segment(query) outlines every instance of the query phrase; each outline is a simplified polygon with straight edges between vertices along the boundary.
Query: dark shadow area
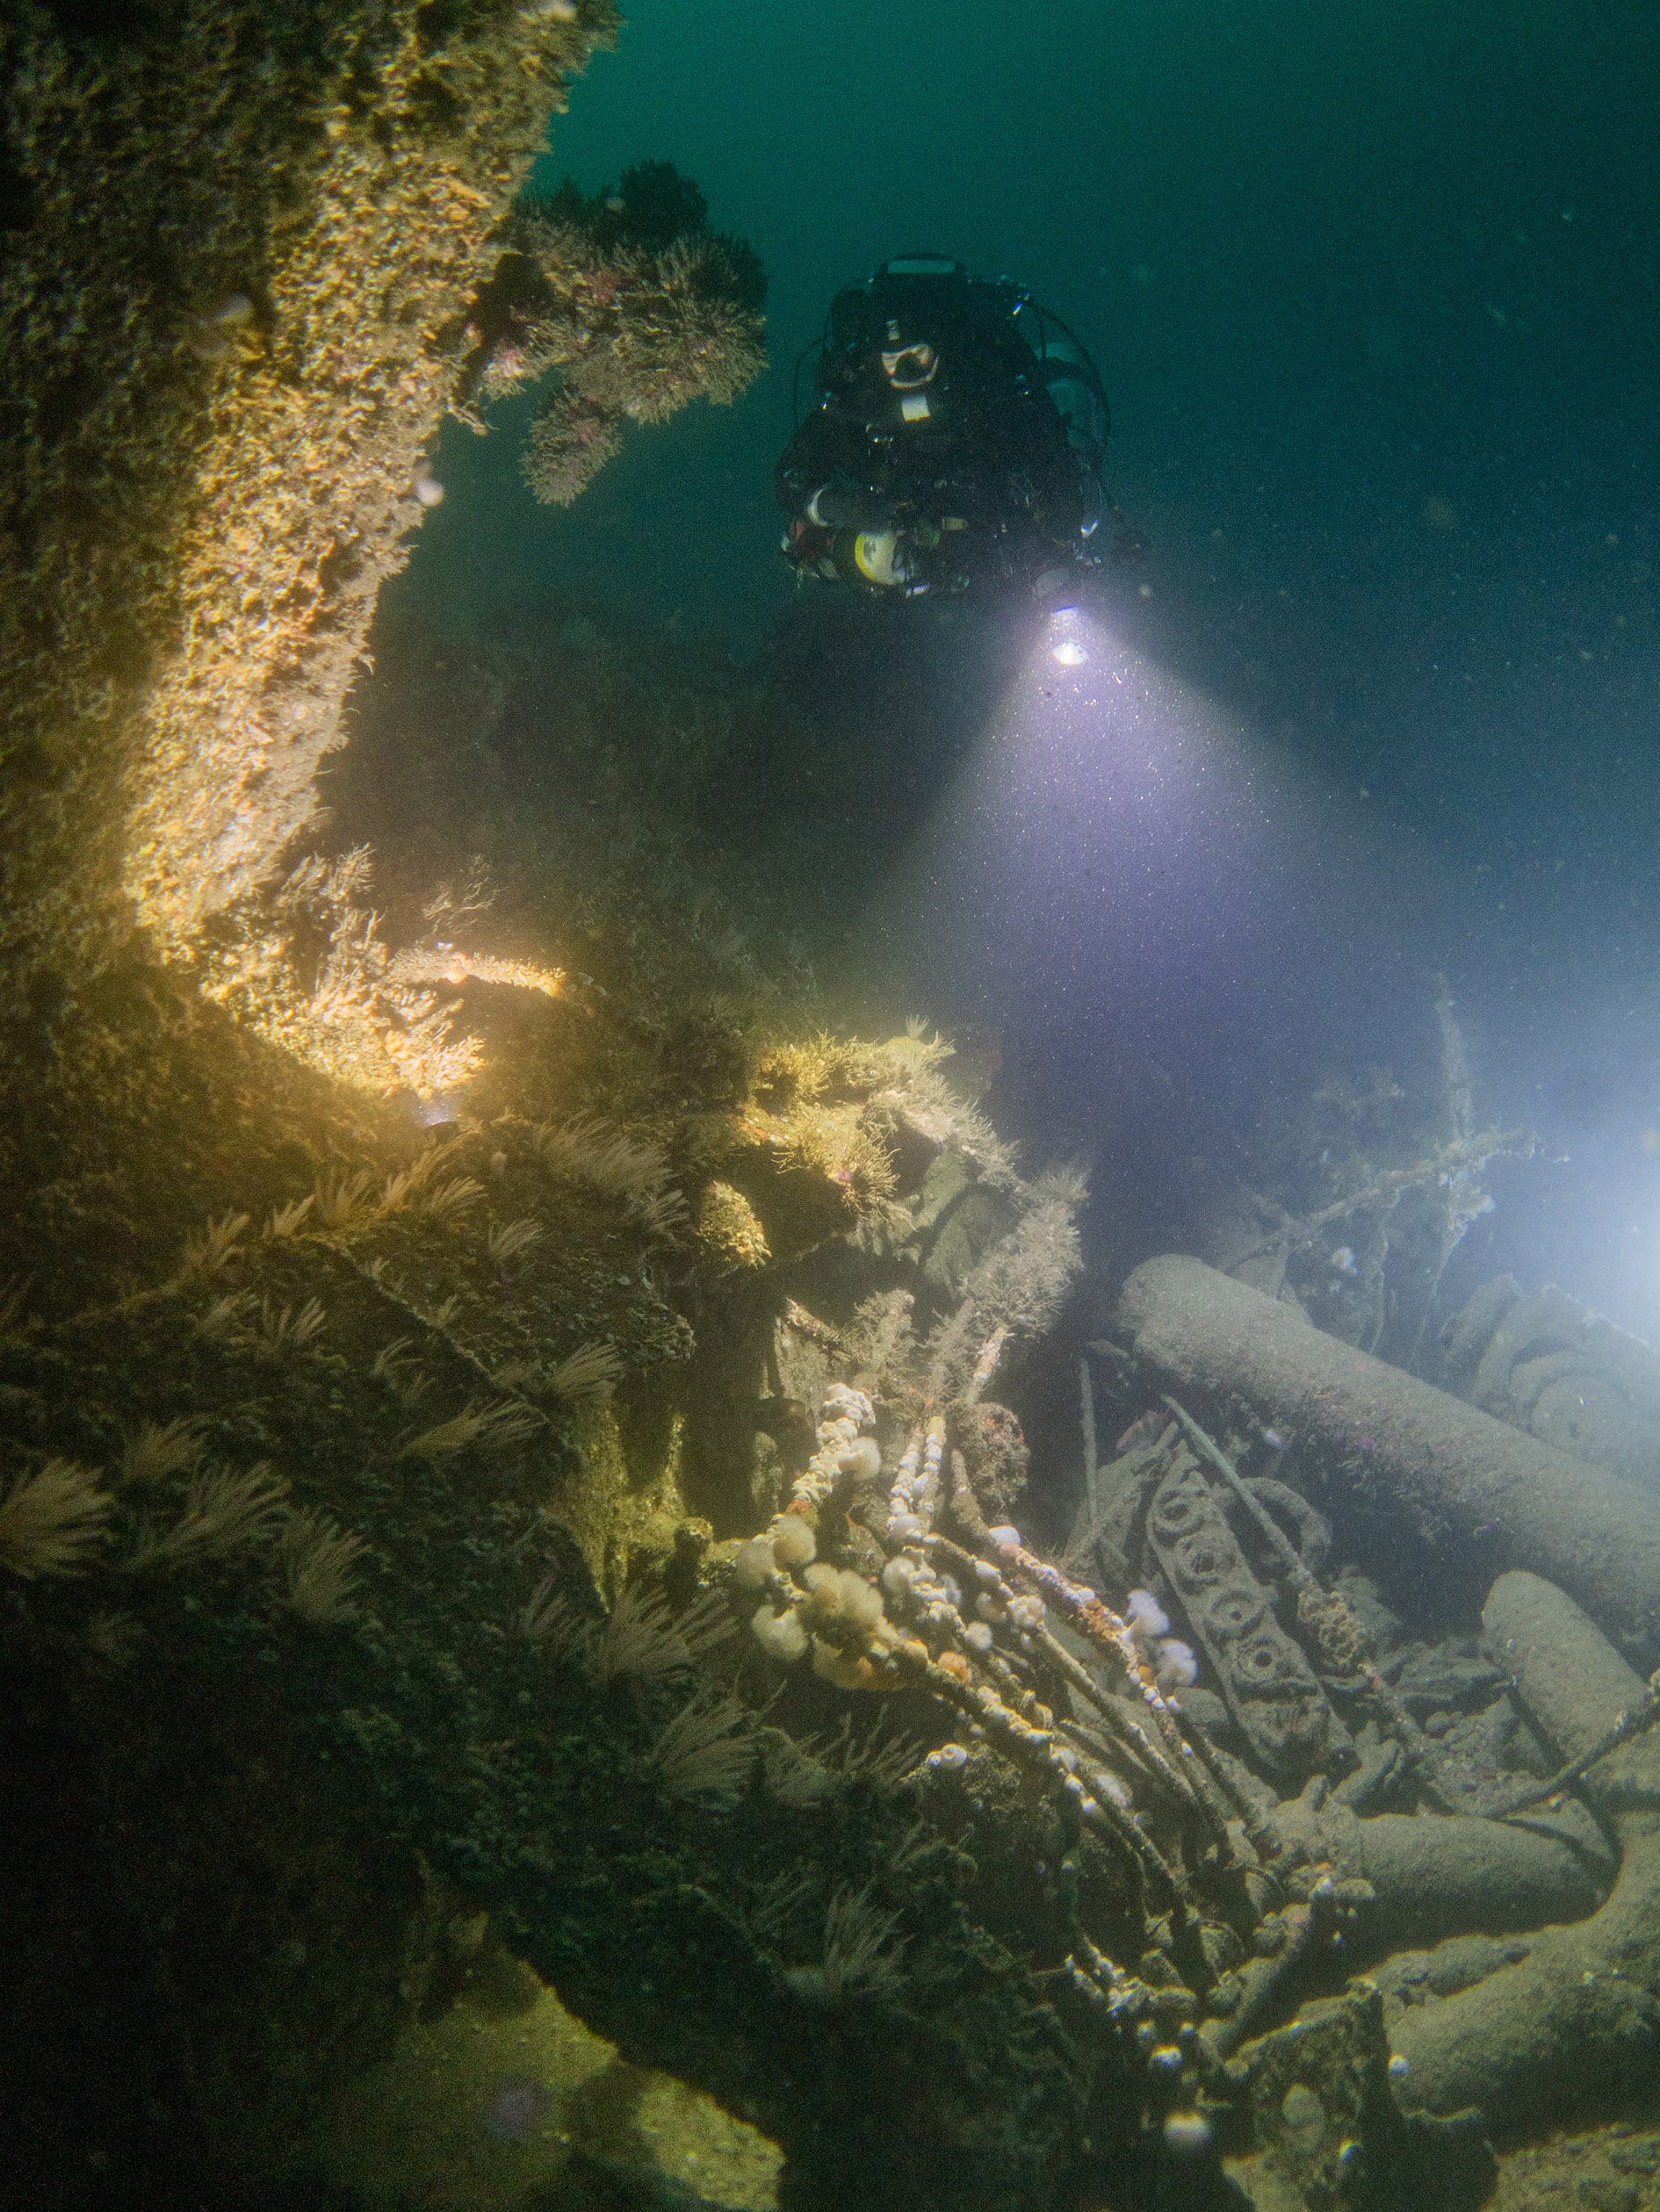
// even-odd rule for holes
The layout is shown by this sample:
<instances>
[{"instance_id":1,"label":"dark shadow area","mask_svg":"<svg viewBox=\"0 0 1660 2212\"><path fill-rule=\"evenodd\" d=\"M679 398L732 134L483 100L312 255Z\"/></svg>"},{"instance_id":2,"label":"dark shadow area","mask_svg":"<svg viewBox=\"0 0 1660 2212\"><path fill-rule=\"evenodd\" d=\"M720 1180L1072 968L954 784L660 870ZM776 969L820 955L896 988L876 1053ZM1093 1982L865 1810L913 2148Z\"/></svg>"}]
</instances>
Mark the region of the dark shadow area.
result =
<instances>
[{"instance_id":1,"label":"dark shadow area","mask_svg":"<svg viewBox=\"0 0 1660 2212\"><path fill-rule=\"evenodd\" d=\"M857 878L859 904L870 895L877 866L901 868L966 758L982 742L1029 644L1033 621L1017 610L957 603L897 603L831 588L805 589L778 622L754 663L754 673L803 730L805 747L794 759L767 744L735 761L731 803L754 807L756 827L765 816L834 821Z\"/></svg>"}]
</instances>

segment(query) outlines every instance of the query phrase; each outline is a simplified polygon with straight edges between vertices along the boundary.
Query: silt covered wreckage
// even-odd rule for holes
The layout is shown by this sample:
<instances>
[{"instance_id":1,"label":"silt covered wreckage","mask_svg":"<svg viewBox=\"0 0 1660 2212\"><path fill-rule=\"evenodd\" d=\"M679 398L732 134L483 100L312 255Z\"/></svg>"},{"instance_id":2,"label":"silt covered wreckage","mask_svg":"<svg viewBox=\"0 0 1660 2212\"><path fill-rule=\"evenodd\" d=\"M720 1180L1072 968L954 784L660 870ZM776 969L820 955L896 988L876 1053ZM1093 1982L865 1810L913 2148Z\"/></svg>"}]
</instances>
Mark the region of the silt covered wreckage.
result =
<instances>
[{"instance_id":1,"label":"silt covered wreckage","mask_svg":"<svg viewBox=\"0 0 1660 2212\"><path fill-rule=\"evenodd\" d=\"M1252 1195L1198 1246L1136 1267L1082 1350L1076 1453L1036 1470L1015 1409L1077 1284L1082 1174L1018 1164L929 1030L849 1039L799 973L639 835L550 938L545 842L504 850L493 909L458 818L453 875L383 913L367 854L328 847L315 807L379 589L437 497L437 427L543 378L527 472L544 500L574 500L631 422L737 392L760 365L759 270L660 164L600 201L515 202L561 82L615 26L605 5L310 0L278 24L236 0L201 0L168 22L26 4L0 32L11 94L4 286L10 471L4 561L4 1303L0 1308L0 1634L5 1662L7 2203L574 2202L978 2207L1474 2204L1569 2134L1580 2178L1637 2193L1660 2161L1650 2125L1660 1959L1660 1556L1655 1362L1560 1297L1492 1285L1441 1330L1436 1286L1506 1133L1476 1130L1451 1007L1442 1007L1445 1120L1433 1143L1282 1206ZM480 2125L498 2169L410 2171L363 2115L464 2020L506 2050L552 2006L608 2099L497 2069Z\"/></svg>"}]
</instances>

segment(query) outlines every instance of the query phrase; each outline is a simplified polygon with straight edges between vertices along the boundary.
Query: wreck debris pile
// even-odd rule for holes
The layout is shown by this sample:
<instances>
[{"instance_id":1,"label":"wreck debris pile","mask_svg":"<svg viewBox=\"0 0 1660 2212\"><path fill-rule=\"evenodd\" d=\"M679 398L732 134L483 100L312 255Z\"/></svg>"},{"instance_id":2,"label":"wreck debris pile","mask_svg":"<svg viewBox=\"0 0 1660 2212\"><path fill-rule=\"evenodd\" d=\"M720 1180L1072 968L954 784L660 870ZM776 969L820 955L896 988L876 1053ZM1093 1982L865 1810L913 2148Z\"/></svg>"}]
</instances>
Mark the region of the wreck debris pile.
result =
<instances>
[{"instance_id":1,"label":"wreck debris pile","mask_svg":"<svg viewBox=\"0 0 1660 2212\"><path fill-rule=\"evenodd\" d=\"M1311 1328L1295 1309L1187 1257L1171 1255L1142 1264L1124 1286L1119 1322L1136 1357L1185 1390L1246 1407L1260 1427L1288 1423L1334 1472L1339 1486L1375 1497L1401 1518L1447 1531L1466 1571L1522 1566L1555 1581L1641 1653L1660 1639L1660 1512L1640 1489L1593 1465L1573 1461L1469 1406Z\"/></svg>"},{"instance_id":2,"label":"wreck debris pile","mask_svg":"<svg viewBox=\"0 0 1660 2212\"><path fill-rule=\"evenodd\" d=\"M1500 1506L1509 1549L1563 1559L1635 1646L1646 1628L1640 1566L1605 1540L1612 1516L1638 1544L1653 1532L1639 1495L1555 1458L1193 1262L1169 1258L1132 1276L1119 1314L1134 1351L1117 1368L1121 1395L1173 1379L1270 1439L1273 1473L1242 1473L1180 1402L1166 1397L1104 1466L1094 1445L1094 1394L1085 1384L1086 1500L1065 1569L1034 1553L1007 1523L989 1525L956 1437L996 1357L994 1325L953 1404L906 1408L903 1360L848 1365L861 1382L822 1381L815 1447L770 1531L738 1554L734 1579L769 1594L754 1627L764 1650L849 1690L921 1685L968 1725L925 1759L923 1773L944 1788L999 1760L1120 1854L1163 1929L1131 1976L1084 1929L1066 1961L1072 1981L1117 2021L1140 2021L1148 2053L1194 2101L1171 2100L1164 2141L1209 2155L1218 2115L1256 2112L1255 2149L1235 2162L1240 2178L1266 2163L1321 2202L1360 2150L1263 2115L1263 2084L1277 2077L1289 2012L1306 2059L1327 2042L1374 2081L1356 2115L1375 2172L1420 2172L1426 2144L1383 2114L1462 2116L1444 2187L1475 2196L1484 2172L1469 2118L1502 2135L1616 2106L1643 2068L1646 2010L1660 1989L1652 1949L1650 1739L1658 1698L1565 1595L1529 1572L1503 1573L1486 1603L1483 1645L1424 1646L1349 1567L1328 1579L1333 1537L1306 1480L1344 1523L1344 1478L1367 1477L1356 1526L1368 1526L1381 1491L1426 1541L1439 1521ZM1191 1633L1204 1665L1156 1675L1173 1619ZM1279 2100L1329 2115L1334 2083L1303 2072ZM909 1292L866 1319L892 1347L913 1316ZM797 1309L823 1375L835 1333ZM937 1339L974 1335L959 1314L937 1327ZM1341 2000L1318 1993L1372 1962Z\"/></svg>"},{"instance_id":3,"label":"wreck debris pile","mask_svg":"<svg viewBox=\"0 0 1660 2212\"><path fill-rule=\"evenodd\" d=\"M1613 1752L1585 1776L1580 1792L1611 1831L1620 1848L1620 1874L1600 1910L1568 1926L1550 1925L1500 1954L1477 1958L1455 1977L1437 1977L1435 1952L1397 1980L1390 2039L1406 2062L1404 2094L1414 2104L1440 2113L1476 2108L1494 2127L1533 2132L1543 2119L1615 2109L1634 2089L1652 2083L1653 2010L1660 1995L1660 1744L1651 1733ZM1489 1645L1515 1673L1519 1696L1548 1741L1568 1758L1593 1746L1623 1712L1642 1704L1645 1686L1574 1602L1538 1576L1519 1571L1499 1578L1482 1617Z\"/></svg>"},{"instance_id":4,"label":"wreck debris pile","mask_svg":"<svg viewBox=\"0 0 1660 2212\"><path fill-rule=\"evenodd\" d=\"M1119 1314L1130 1349L1089 1354L1130 1428L1105 1455L1086 1364L1084 1498L1070 1545L1055 1557L1015 1528L1030 1457L1013 1411L988 1395L1043 1338L1077 1274L1079 1175L1028 1177L947 1082L944 1047L917 1029L877 1046L819 1036L754 1047L740 1098L692 1099L651 1135L583 1116L466 1124L399 1170L331 1170L266 1216L209 1223L162 1286L7 1344L4 1380L21 1414L0 1507L11 1646L36 1671L46 1647L123 1727L212 1668L217 1696L257 1697L299 1788L319 1753L343 1810L389 1805L435 1874L621 2048L742 2102L782 2144L799 2202L845 2201L815 2147L861 2110L870 2202L1047 2203L1059 2187L1151 2187L1168 2167L1329 2196L1355 2164L1400 2190L1443 2159L1459 2204L1480 2189L1466 2108L1498 2131L1588 2103L1577 2053L1598 2052L1598 2098L1618 2096L1652 1985L1649 1723L1660 1703L1562 1589L1511 1570L1488 1598L1484 1642L1408 1626L1352 1557L1387 1508L1413 1532L1499 1505L1507 1545L1563 1562L1606 1622L1630 1632L1638 1566L1570 1536L1628 1491L1593 1468L1534 1525L1528 1502L1567 1462L1192 1261L1166 1258L1132 1275ZM945 2100L895 2162L900 2122L841 2061L853 2017L876 2023L902 2085L985 2067L972 2117ZM218 2159L255 2158L265 2110L240 2129L198 2113ZM646 1951L703 1963L675 2000L638 1961ZM711 1192L754 1232L711 1241Z\"/></svg>"},{"instance_id":5,"label":"wreck debris pile","mask_svg":"<svg viewBox=\"0 0 1660 2212\"><path fill-rule=\"evenodd\" d=\"M1505 1275L1476 1291L1441 1330L1441 1351L1448 1385L1475 1405L1563 1452L1651 1484L1660 1466L1660 1360L1651 1348L1554 1286L1526 1294Z\"/></svg>"}]
</instances>

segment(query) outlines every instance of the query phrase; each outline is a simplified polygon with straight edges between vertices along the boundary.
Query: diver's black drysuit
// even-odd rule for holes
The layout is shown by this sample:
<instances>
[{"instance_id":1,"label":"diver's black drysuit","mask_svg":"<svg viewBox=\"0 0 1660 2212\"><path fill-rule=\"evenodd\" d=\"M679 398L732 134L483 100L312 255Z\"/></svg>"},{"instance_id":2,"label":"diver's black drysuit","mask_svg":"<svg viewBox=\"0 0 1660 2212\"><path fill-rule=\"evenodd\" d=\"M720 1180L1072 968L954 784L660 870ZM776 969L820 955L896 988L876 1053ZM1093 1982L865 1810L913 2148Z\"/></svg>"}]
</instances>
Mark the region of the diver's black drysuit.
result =
<instances>
[{"instance_id":1,"label":"diver's black drysuit","mask_svg":"<svg viewBox=\"0 0 1660 2212\"><path fill-rule=\"evenodd\" d=\"M1067 576L1093 563L1089 541L1100 512L1099 465L1106 413L1093 365L1074 340L1045 354L1022 335L1021 317L1031 306L1012 285L970 279L956 263L918 277L891 263L864 286L848 287L833 306L817 371L818 402L798 425L776 467L776 493L790 520L784 550L801 570L911 594ZM1082 393L1095 419L1065 403Z\"/></svg>"}]
</instances>

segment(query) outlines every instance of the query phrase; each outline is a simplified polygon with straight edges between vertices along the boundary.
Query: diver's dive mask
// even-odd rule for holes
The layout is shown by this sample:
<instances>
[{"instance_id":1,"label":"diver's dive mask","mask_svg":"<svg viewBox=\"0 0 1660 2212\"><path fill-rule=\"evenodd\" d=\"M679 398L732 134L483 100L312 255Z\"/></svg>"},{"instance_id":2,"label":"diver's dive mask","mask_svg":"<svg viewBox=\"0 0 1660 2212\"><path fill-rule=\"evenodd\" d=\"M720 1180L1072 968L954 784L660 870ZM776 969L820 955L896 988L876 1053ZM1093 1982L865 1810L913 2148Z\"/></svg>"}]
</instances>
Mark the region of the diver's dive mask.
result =
<instances>
[{"instance_id":1,"label":"diver's dive mask","mask_svg":"<svg viewBox=\"0 0 1660 2212\"><path fill-rule=\"evenodd\" d=\"M937 353L930 342L924 341L881 351L880 359L884 372L890 385L897 391L915 390L931 382L935 375L939 364Z\"/></svg>"}]
</instances>

